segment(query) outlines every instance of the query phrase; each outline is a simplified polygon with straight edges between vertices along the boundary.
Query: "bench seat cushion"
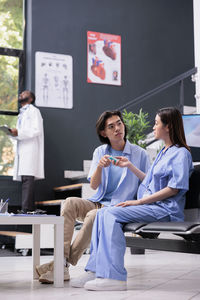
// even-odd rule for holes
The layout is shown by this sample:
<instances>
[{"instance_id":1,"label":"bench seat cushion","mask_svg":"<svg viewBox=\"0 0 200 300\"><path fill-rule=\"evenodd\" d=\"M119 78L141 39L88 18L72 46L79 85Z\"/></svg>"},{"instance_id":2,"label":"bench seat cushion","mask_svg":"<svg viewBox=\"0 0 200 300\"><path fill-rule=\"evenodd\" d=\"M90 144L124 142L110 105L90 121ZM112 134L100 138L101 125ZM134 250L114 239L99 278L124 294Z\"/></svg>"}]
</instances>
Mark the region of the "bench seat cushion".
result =
<instances>
[{"instance_id":1,"label":"bench seat cushion","mask_svg":"<svg viewBox=\"0 0 200 300\"><path fill-rule=\"evenodd\" d=\"M156 222L148 224L141 229L143 233L144 232L173 232L182 232L184 233L192 231L197 227L200 227L200 223L198 222Z\"/></svg>"},{"instance_id":2,"label":"bench seat cushion","mask_svg":"<svg viewBox=\"0 0 200 300\"><path fill-rule=\"evenodd\" d=\"M146 223L127 223L129 224L125 224L123 228L123 231L126 232L135 232L142 228L142 227L146 225Z\"/></svg>"}]
</instances>

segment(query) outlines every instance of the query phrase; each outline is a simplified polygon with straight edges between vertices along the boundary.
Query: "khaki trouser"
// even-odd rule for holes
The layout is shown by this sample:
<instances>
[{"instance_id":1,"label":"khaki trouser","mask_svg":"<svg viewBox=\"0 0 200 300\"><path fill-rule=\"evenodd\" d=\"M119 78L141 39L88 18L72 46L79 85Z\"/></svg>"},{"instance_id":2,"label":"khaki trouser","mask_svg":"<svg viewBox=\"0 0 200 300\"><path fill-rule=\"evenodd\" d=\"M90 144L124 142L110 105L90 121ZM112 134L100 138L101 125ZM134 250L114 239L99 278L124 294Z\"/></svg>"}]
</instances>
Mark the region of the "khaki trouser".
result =
<instances>
[{"instance_id":1,"label":"khaki trouser","mask_svg":"<svg viewBox=\"0 0 200 300\"><path fill-rule=\"evenodd\" d=\"M64 216L64 255L68 262L72 264L72 265L76 265L79 259L82 255L85 250L88 246L90 242L91 238L93 224L96 214L97 210L101 205L98 203L94 203L91 201L76 197L68 197L65 201L62 207L61 215ZM76 219L79 219L83 221L83 225L72 244L71 243L74 230L74 227Z\"/></svg>"}]
</instances>

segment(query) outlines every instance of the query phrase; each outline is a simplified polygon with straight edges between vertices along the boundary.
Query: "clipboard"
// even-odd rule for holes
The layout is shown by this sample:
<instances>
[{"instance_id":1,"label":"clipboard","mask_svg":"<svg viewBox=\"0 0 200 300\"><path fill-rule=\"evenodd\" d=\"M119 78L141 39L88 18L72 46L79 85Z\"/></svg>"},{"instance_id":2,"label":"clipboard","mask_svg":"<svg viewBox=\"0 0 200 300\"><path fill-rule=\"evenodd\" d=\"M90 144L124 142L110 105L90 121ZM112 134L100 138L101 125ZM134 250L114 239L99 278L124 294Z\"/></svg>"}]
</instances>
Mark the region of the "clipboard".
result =
<instances>
[{"instance_id":1,"label":"clipboard","mask_svg":"<svg viewBox=\"0 0 200 300\"><path fill-rule=\"evenodd\" d=\"M11 130L7 125L2 125L4 126L0 126L0 130L1 130L8 135L12 135Z\"/></svg>"}]
</instances>

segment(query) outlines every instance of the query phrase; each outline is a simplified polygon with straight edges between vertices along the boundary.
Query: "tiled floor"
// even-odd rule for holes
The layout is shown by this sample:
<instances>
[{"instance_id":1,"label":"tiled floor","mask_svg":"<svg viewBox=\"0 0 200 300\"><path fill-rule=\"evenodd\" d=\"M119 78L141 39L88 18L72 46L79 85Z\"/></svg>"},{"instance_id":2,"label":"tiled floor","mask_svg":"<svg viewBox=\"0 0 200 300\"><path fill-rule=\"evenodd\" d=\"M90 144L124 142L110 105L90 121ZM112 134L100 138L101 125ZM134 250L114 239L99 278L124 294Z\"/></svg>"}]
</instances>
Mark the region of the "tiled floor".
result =
<instances>
[{"instance_id":1,"label":"tiled floor","mask_svg":"<svg viewBox=\"0 0 200 300\"><path fill-rule=\"evenodd\" d=\"M125 261L128 272L128 290L125 292L97 292L87 291L83 289L71 288L69 282L65 282L64 288L55 288L51 285L47 285L41 284L37 281L32 281L32 257L0 257L0 299L11 300L27 300L31 299L44 300L65 300L70 299L79 300L97 300L101 299L106 300L159 300L200 300L200 255L152 251L146 251L146 255L130 255L129 248L127 251ZM76 267L70 267L70 271L71 277L79 276L82 272L89 256L85 254L81 259ZM42 263L49 261L52 257L43 256L41 259Z\"/></svg>"}]
</instances>

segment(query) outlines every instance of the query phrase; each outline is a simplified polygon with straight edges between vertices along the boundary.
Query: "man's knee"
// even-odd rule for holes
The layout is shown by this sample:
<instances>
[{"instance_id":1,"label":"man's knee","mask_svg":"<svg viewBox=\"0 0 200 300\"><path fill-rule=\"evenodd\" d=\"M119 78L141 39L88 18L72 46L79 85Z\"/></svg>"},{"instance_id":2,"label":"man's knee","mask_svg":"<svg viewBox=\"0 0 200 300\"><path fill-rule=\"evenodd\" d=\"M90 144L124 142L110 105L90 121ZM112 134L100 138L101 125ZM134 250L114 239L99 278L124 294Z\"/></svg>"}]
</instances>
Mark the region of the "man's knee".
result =
<instances>
[{"instance_id":1,"label":"man's knee","mask_svg":"<svg viewBox=\"0 0 200 300\"><path fill-rule=\"evenodd\" d=\"M63 216L67 210L68 212L75 209L76 209L76 207L79 201L79 198L75 197L67 197L69 198L65 198L67 199L63 201L64 203L62 204L61 211L61 215Z\"/></svg>"}]
</instances>

